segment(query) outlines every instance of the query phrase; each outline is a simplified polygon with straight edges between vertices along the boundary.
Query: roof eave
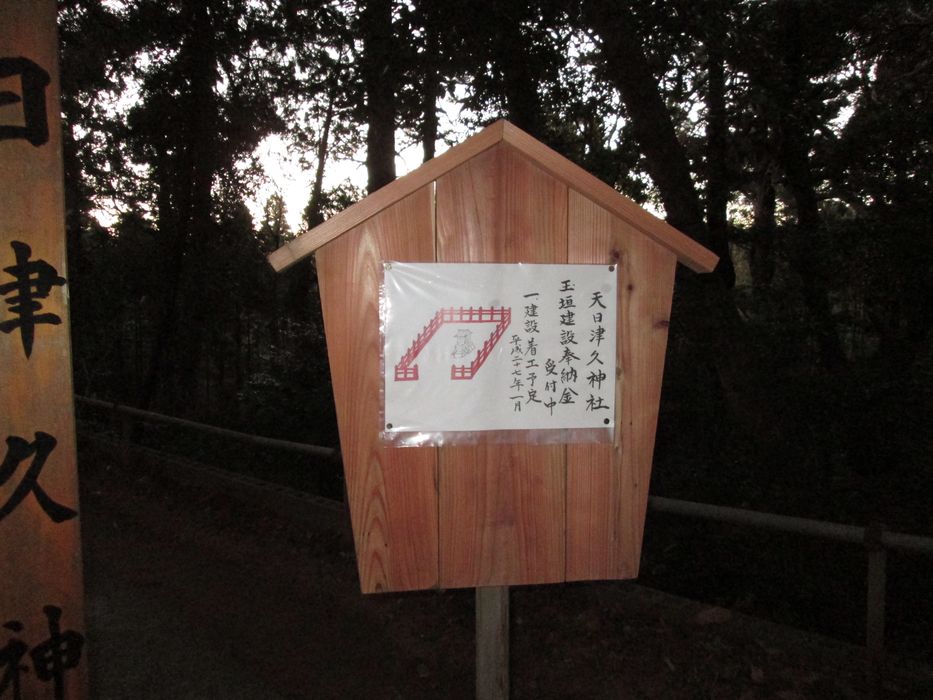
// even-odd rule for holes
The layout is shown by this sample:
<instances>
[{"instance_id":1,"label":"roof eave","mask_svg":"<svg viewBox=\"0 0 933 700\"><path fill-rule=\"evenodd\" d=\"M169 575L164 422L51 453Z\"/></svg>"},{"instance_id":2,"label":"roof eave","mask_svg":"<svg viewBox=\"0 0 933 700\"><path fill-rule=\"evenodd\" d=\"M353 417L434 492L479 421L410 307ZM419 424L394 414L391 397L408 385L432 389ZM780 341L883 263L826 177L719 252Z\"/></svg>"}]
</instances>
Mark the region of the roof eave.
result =
<instances>
[{"instance_id":1,"label":"roof eave","mask_svg":"<svg viewBox=\"0 0 933 700\"><path fill-rule=\"evenodd\" d=\"M648 237L674 252L680 262L696 272L710 272L716 267L718 257L700 244L644 209L608 185L505 120L500 120L408 174L390 183L273 252L267 257L275 271L282 271L342 234L482 152L504 141L516 148L547 172L626 221Z\"/></svg>"}]
</instances>

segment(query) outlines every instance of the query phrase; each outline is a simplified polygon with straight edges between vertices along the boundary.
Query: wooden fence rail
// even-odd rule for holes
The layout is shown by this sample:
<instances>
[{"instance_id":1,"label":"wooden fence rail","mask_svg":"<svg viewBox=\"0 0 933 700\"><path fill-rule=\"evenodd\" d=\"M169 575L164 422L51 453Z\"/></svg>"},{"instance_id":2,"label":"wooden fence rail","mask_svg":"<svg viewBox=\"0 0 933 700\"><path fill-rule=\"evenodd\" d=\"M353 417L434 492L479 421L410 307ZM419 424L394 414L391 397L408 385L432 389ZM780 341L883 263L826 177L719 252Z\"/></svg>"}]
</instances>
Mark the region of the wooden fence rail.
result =
<instances>
[{"instance_id":1,"label":"wooden fence rail","mask_svg":"<svg viewBox=\"0 0 933 700\"><path fill-rule=\"evenodd\" d=\"M339 461L341 453L337 449L254 435L209 425L101 400L75 395L75 403L111 411L114 415L138 418L150 422L180 426L257 445L286 450Z\"/></svg>"},{"instance_id":2,"label":"wooden fence rail","mask_svg":"<svg viewBox=\"0 0 933 700\"><path fill-rule=\"evenodd\" d=\"M651 495L648 507L657 512L801 535L863 546L867 557L866 642L870 674L876 674L884 652L885 605L886 595L886 554L888 550L897 550L909 553L933 555L933 538L889 531L877 523L865 527L667 498ZM136 418L156 423L176 425L257 445L297 452L334 460L340 460L340 450L243 433L90 398L75 396L76 404L104 409L121 418L120 440L127 446L132 434L125 421Z\"/></svg>"},{"instance_id":3,"label":"wooden fence rail","mask_svg":"<svg viewBox=\"0 0 933 700\"><path fill-rule=\"evenodd\" d=\"M875 536L882 548L922 554L933 554L933 538L893 532L880 528L877 536L870 533L871 528L775 514L661 497L650 496L648 505L655 511L720 522L752 526L758 528L811 536L824 539L854 544L865 544Z\"/></svg>"},{"instance_id":4,"label":"wooden fence rail","mask_svg":"<svg viewBox=\"0 0 933 700\"><path fill-rule=\"evenodd\" d=\"M866 583L866 618L865 645L868 652L868 670L873 686L876 682L884 652L887 550L898 550L910 553L933 555L933 538L888 531L880 524L875 523L864 527L680 500L651 496L648 501L652 511L801 535L864 546L867 558Z\"/></svg>"}]
</instances>

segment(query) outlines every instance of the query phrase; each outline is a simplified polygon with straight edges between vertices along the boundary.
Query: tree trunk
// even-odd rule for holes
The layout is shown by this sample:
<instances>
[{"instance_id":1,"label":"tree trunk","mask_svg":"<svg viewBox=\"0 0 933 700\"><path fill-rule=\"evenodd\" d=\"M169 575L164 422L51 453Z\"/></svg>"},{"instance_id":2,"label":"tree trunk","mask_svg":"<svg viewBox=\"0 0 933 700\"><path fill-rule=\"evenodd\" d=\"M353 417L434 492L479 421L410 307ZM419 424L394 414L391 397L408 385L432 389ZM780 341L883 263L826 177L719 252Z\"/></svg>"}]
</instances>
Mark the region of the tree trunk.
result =
<instances>
[{"instance_id":1,"label":"tree trunk","mask_svg":"<svg viewBox=\"0 0 933 700\"><path fill-rule=\"evenodd\" d=\"M530 52L525 40L521 21L513 15L512 3L494 3L496 17L494 43L494 59L502 75L502 87L508 119L517 126L538 139L544 139L544 128L538 91L539 79L530 69Z\"/></svg>"},{"instance_id":2,"label":"tree trunk","mask_svg":"<svg viewBox=\"0 0 933 700\"><path fill-rule=\"evenodd\" d=\"M311 199L309 203L308 219L307 223L309 227L317 226L323 219L321 211L322 207L321 201L325 168L329 147L329 139L334 113L334 104L335 96L332 92L328 97L328 103L317 149L317 162Z\"/></svg>"},{"instance_id":3,"label":"tree trunk","mask_svg":"<svg viewBox=\"0 0 933 700\"><path fill-rule=\"evenodd\" d=\"M825 256L821 246L822 222L819 210L819 203L809 158L813 130L804 122L807 106L799 103L799 97L807 92L808 81L802 66L801 28L803 20L799 4L793 0L782 2L778 8L779 26L784 39L785 53L783 59L784 79L774 87L778 104L778 157L796 208L796 229L791 248L791 262L801 281L804 300L814 323L814 333L819 348L821 364L826 368L841 368L847 365L846 357L836 329L828 296L828 282L824 265Z\"/></svg>"},{"instance_id":4,"label":"tree trunk","mask_svg":"<svg viewBox=\"0 0 933 700\"><path fill-rule=\"evenodd\" d=\"M439 51L439 39L433 27L427 27L425 31L429 32L426 51L426 61L423 73L422 98L422 113L421 138L424 162L431 160L435 155L436 142L438 138L439 124L437 109L437 103L440 93L440 78L435 59Z\"/></svg>"},{"instance_id":5,"label":"tree trunk","mask_svg":"<svg viewBox=\"0 0 933 700\"><path fill-rule=\"evenodd\" d=\"M184 348L179 348L179 317L183 309L182 292L186 270L192 258L201 259L207 246L211 222L211 190L214 172L212 151L215 135L213 125L216 109L213 87L217 78L211 21L205 5L192 1L185 6L190 33L181 51L180 61L190 82L179 101L179 111L185 117L178 142L168 145L178 149L177 157L162 157L162 172L157 175L160 187L159 197L160 231L168 243L167 268L163 276L166 282L161 313L157 323L151 356L139 403L145 409L151 406L170 356L183 365L179 367L183 385L192 382L199 354L201 325L208 312L196 298L188 312Z\"/></svg>"},{"instance_id":6,"label":"tree trunk","mask_svg":"<svg viewBox=\"0 0 933 700\"><path fill-rule=\"evenodd\" d=\"M712 275L679 275L679 304L690 303L690 312L679 313L679 319L698 354L697 360L713 370L734 419L757 445L759 467L767 474L775 474L787 457L785 434L789 434L784 416L778 415L768 379L774 376L774 368L768 365L768 358L757 352L739 315L721 264ZM672 121L642 48L642 42L619 9L594 4L587 6L587 21L601 38L602 57L609 68L609 75L620 92L651 176L659 191L671 224L708 247L715 248L703 219L703 209L691 178L688 157L677 139Z\"/></svg>"},{"instance_id":7,"label":"tree trunk","mask_svg":"<svg viewBox=\"0 0 933 700\"><path fill-rule=\"evenodd\" d=\"M244 384L243 357L243 311L239 302L235 303L235 324L234 328L235 362L234 368L235 392L238 393L242 391Z\"/></svg>"},{"instance_id":8,"label":"tree trunk","mask_svg":"<svg viewBox=\"0 0 933 700\"><path fill-rule=\"evenodd\" d=\"M395 41L391 0L367 0L361 16L364 52L362 66L366 96L367 138L367 152L368 192L372 193L396 178L395 162L396 90Z\"/></svg>"},{"instance_id":9,"label":"tree trunk","mask_svg":"<svg viewBox=\"0 0 933 700\"><path fill-rule=\"evenodd\" d=\"M72 127L66 122L62 123L62 151L65 192L65 222L67 254L69 277L76 280L83 275L88 267L82 243L82 237L86 221L86 214L91 205L86 193L81 165Z\"/></svg>"},{"instance_id":10,"label":"tree trunk","mask_svg":"<svg viewBox=\"0 0 933 700\"><path fill-rule=\"evenodd\" d=\"M330 146L329 140L334 118L337 95L340 87L340 82L345 54L344 48L342 48L332 73L329 77L325 114L316 151L317 161L312 192L307 211L307 225L312 228L323 222L323 217L321 213L322 205L321 201L325 168Z\"/></svg>"},{"instance_id":11,"label":"tree trunk","mask_svg":"<svg viewBox=\"0 0 933 700\"><path fill-rule=\"evenodd\" d=\"M722 24L722 15L714 4L712 17L707 18L708 33L706 45L708 90L707 101L707 192L706 213L711 248L720 258L719 272L728 289L735 285L735 272L728 244L727 206L730 194L727 159L727 122L725 92L724 28Z\"/></svg>"},{"instance_id":12,"label":"tree trunk","mask_svg":"<svg viewBox=\"0 0 933 700\"><path fill-rule=\"evenodd\" d=\"M646 167L660 194L669 222L675 227L694 237L711 249L708 230L704 223L701 206L690 175L690 163L683 148L678 142L670 114L659 90L658 83L649 66L642 49L642 43L629 22L617 8L594 3L587 5L587 19L601 37L602 54L610 69L611 79L620 92L631 120L634 134L646 158Z\"/></svg>"}]
</instances>

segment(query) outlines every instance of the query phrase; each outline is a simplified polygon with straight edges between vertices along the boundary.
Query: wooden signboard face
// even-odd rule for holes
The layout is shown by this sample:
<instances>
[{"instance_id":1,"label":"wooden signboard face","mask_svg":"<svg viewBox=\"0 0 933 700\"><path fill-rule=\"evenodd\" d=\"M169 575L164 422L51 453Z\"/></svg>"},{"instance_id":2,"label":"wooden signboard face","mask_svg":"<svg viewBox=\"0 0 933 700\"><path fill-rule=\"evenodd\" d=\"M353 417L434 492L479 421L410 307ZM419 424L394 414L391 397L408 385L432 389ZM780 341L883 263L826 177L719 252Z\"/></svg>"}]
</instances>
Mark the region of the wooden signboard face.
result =
<instances>
[{"instance_id":1,"label":"wooden signboard face","mask_svg":"<svg viewBox=\"0 0 933 700\"><path fill-rule=\"evenodd\" d=\"M394 256L411 261L432 261L434 253L432 187L420 189L319 251L316 258L322 296L331 301L324 304L324 319L348 493L351 510L361 587L364 592L427 589L438 585L436 449L405 450L385 447L379 439L380 347L378 293L383 261Z\"/></svg>"},{"instance_id":2,"label":"wooden signboard face","mask_svg":"<svg viewBox=\"0 0 933 700\"><path fill-rule=\"evenodd\" d=\"M653 453L676 262L675 256L590 200L572 190L569 207L569 261L615 263L620 266L618 301L620 331L617 351L619 422L613 445L572 444L567 446L567 545L566 580L625 579L637 577Z\"/></svg>"},{"instance_id":3,"label":"wooden signboard face","mask_svg":"<svg viewBox=\"0 0 933 700\"><path fill-rule=\"evenodd\" d=\"M0 698L83 698L86 693L83 606L69 328L56 43L56 3L52 0L3 0L0 9L0 345L0 589Z\"/></svg>"},{"instance_id":4,"label":"wooden signboard face","mask_svg":"<svg viewBox=\"0 0 933 700\"><path fill-rule=\"evenodd\" d=\"M445 587L555 582L563 580L565 548L564 479L564 446L515 443L441 448L439 458L441 585ZM497 147L484 152L440 178L437 183L437 257L439 262L522 262L555 263L566 262L566 212L568 188L533 165L511 148Z\"/></svg>"},{"instance_id":5,"label":"wooden signboard face","mask_svg":"<svg viewBox=\"0 0 933 700\"><path fill-rule=\"evenodd\" d=\"M317 250L317 260L362 591L368 592L425 588L532 584L574 580L631 578L637 575L653 448L676 255L548 170L517 147L501 142L478 152ZM617 269L614 442L606 444L537 444L533 441L433 447L390 447L380 439L383 371L380 365L378 288L385 261L458 263L598 264ZM361 203L375 208L379 192Z\"/></svg>"}]
</instances>

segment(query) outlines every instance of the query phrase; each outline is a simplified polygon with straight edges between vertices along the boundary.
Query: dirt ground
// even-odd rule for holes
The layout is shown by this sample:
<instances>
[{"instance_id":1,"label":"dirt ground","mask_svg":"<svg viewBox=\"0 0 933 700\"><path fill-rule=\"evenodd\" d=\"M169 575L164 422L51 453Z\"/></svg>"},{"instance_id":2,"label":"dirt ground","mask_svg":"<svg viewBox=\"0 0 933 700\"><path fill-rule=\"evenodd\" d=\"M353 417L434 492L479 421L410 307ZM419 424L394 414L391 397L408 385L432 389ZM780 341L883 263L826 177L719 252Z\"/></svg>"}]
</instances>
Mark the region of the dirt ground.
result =
<instances>
[{"instance_id":1,"label":"dirt ground","mask_svg":"<svg viewBox=\"0 0 933 700\"><path fill-rule=\"evenodd\" d=\"M353 555L340 524L324 530L207 488L142 467L131 475L86 448L80 465L90 668L93 698L472 698L474 694L474 611L472 590L362 596L359 592ZM861 648L661 593L627 582L514 588L511 594L511 698L557 698L798 700L804 698L868 698ZM933 671L889 658L882 677L880 698L933 698Z\"/></svg>"}]
</instances>

